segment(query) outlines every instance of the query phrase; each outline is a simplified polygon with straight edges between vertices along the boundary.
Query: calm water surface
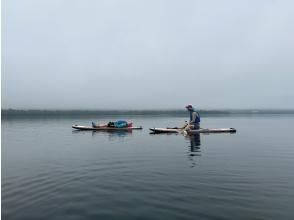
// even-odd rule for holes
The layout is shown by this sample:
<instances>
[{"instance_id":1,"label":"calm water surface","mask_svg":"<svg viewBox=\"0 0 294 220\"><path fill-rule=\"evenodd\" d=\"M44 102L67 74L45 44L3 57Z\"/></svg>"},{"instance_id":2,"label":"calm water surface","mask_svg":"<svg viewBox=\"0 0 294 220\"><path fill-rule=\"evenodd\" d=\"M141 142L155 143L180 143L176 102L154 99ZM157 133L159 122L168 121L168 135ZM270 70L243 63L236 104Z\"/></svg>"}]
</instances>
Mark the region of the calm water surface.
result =
<instances>
[{"instance_id":1,"label":"calm water surface","mask_svg":"<svg viewBox=\"0 0 294 220\"><path fill-rule=\"evenodd\" d=\"M145 126L142 131L110 133L104 132L84 132L72 131L71 125L75 123L86 125L93 121L105 122L113 118L24 119L8 120L2 119L2 219L60 219L64 220L77 219L222 219L294 219L294 149L293 132L294 116L277 116L239 117L213 117L203 118L202 127L212 128L225 127L233 127L237 129L237 134L204 134L187 138L179 134L165 134L155 135L149 134L148 127L180 126L186 118L168 117L132 117L133 124Z\"/></svg>"}]
</instances>

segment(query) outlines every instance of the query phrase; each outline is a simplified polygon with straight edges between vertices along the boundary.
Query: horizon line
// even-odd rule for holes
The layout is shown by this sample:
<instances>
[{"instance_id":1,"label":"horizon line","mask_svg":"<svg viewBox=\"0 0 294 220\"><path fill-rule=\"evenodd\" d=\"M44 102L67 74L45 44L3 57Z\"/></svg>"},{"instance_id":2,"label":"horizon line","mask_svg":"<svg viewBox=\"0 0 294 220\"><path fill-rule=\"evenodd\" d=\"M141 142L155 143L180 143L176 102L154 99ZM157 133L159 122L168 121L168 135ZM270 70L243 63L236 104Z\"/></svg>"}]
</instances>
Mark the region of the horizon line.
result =
<instances>
[{"instance_id":1,"label":"horizon line","mask_svg":"<svg viewBox=\"0 0 294 220\"><path fill-rule=\"evenodd\" d=\"M152 111L186 111L186 109L184 108L166 108L142 109L110 109L106 108L96 109L75 109L77 108L69 109L46 109L38 108L34 109L8 108L1 108L1 112L14 111L49 111L47 112L54 111L64 112L69 111L89 111L87 112L95 111L99 112L100 111L122 112L136 112L143 111L147 112ZM294 108L198 108L195 110L202 111L294 111Z\"/></svg>"}]
</instances>

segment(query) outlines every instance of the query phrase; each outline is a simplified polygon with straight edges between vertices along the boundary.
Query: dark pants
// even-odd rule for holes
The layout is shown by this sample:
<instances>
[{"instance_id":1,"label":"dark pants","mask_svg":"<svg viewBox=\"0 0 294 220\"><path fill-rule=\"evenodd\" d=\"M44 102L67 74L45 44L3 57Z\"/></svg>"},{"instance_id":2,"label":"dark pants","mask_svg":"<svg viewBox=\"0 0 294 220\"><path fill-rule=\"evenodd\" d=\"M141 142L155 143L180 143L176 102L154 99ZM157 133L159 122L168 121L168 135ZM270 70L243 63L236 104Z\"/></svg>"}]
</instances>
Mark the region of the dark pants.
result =
<instances>
[{"instance_id":1,"label":"dark pants","mask_svg":"<svg viewBox=\"0 0 294 220\"><path fill-rule=\"evenodd\" d=\"M194 124L192 129L200 129L200 123L196 123Z\"/></svg>"}]
</instances>

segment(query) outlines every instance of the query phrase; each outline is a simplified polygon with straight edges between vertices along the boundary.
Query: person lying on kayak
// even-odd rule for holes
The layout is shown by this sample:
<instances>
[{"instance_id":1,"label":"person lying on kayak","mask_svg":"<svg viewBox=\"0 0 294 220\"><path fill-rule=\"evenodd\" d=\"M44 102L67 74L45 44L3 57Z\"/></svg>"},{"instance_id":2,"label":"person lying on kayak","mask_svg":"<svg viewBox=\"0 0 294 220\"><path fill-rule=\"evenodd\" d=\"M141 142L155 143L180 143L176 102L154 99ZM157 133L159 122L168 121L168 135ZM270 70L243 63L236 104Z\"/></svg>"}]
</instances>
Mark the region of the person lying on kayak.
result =
<instances>
[{"instance_id":1,"label":"person lying on kayak","mask_svg":"<svg viewBox=\"0 0 294 220\"><path fill-rule=\"evenodd\" d=\"M186 108L189 112L190 116L189 124L188 122L182 129L186 130L195 129L200 129L200 114L194 109L192 105L190 105L190 104L186 106Z\"/></svg>"},{"instance_id":2,"label":"person lying on kayak","mask_svg":"<svg viewBox=\"0 0 294 220\"><path fill-rule=\"evenodd\" d=\"M92 123L92 127L95 128L108 127L117 128L121 128L132 127L132 122L128 122L123 120L119 120L114 122L111 121L106 124L97 124L93 122Z\"/></svg>"},{"instance_id":3,"label":"person lying on kayak","mask_svg":"<svg viewBox=\"0 0 294 220\"><path fill-rule=\"evenodd\" d=\"M123 120L119 120L114 122L109 122L107 126L108 127L120 128L124 128L128 127L128 122Z\"/></svg>"}]
</instances>

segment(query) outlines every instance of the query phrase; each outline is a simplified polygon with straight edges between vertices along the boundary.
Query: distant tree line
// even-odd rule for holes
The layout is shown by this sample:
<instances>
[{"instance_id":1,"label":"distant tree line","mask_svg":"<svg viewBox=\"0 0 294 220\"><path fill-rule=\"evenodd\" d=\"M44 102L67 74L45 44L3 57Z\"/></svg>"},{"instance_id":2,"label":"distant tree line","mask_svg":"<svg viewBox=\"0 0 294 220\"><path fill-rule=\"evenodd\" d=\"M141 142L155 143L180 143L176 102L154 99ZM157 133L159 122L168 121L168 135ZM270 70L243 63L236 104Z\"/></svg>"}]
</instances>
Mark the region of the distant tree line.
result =
<instances>
[{"instance_id":1,"label":"distant tree line","mask_svg":"<svg viewBox=\"0 0 294 220\"><path fill-rule=\"evenodd\" d=\"M60 116L61 117L84 116L172 116L176 117L187 116L187 110L30 110L8 109L1 109L1 115L3 118L16 117L56 117ZM198 110L202 116L220 116L239 115L274 114L294 114L294 110Z\"/></svg>"}]
</instances>

